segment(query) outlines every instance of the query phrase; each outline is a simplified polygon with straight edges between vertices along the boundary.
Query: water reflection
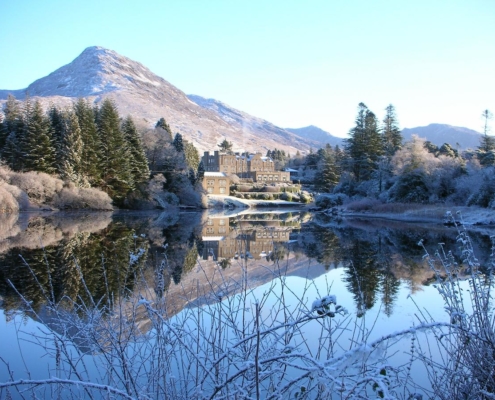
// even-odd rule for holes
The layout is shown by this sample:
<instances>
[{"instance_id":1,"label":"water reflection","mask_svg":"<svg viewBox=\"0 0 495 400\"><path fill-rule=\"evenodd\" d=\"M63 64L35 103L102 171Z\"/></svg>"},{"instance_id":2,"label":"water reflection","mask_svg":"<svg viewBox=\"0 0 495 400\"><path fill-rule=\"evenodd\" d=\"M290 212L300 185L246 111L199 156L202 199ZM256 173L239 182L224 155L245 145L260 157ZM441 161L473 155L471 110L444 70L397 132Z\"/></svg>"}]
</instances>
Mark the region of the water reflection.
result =
<instances>
[{"instance_id":1,"label":"water reflection","mask_svg":"<svg viewBox=\"0 0 495 400\"><path fill-rule=\"evenodd\" d=\"M40 309L46 296L56 301L93 303L114 296L138 295L144 287L152 288L157 298L167 297L168 315L175 315L185 307L218 300L218 292L224 297L239 291L238 283L244 273L252 287L268 282L277 274L293 275L313 279L334 268L343 268L342 283L353 296L356 313L362 315L376 304L381 304L383 313L388 316L393 314L401 281L407 285L411 293L416 293L432 281L433 275L422 259L422 251L416 244L421 238L432 250L440 242L448 249L455 249L456 230L436 225L425 227L409 224L360 219L339 220L320 215L279 210L271 212L216 214L201 213L167 214L98 213L92 214L36 215L28 214L0 216L0 306L7 312L22 309L21 294L33 302L34 309ZM475 249L482 264L489 256L490 232L471 233Z\"/></svg>"}]
</instances>

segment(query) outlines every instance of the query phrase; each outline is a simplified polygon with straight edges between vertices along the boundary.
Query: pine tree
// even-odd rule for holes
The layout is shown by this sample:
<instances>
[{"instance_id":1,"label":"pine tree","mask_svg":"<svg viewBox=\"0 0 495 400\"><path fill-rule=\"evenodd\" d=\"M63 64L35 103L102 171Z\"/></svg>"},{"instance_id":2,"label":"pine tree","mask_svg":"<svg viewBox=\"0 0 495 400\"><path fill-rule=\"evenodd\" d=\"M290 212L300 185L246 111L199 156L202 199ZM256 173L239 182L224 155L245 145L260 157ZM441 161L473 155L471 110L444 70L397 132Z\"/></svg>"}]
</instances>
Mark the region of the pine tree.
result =
<instances>
[{"instance_id":1,"label":"pine tree","mask_svg":"<svg viewBox=\"0 0 495 400\"><path fill-rule=\"evenodd\" d=\"M131 171L135 184L145 182L149 179L150 173L147 160L138 131L131 116L129 116L122 122L122 129L131 155L130 164Z\"/></svg>"},{"instance_id":2,"label":"pine tree","mask_svg":"<svg viewBox=\"0 0 495 400\"><path fill-rule=\"evenodd\" d=\"M21 170L24 161L22 148L23 140L24 126L23 115L20 103L16 100L14 96L9 95L4 107L3 134L5 138L5 143L1 151L1 155L9 167L15 170Z\"/></svg>"},{"instance_id":3,"label":"pine tree","mask_svg":"<svg viewBox=\"0 0 495 400\"><path fill-rule=\"evenodd\" d=\"M100 183L101 175L100 160L102 159L101 152L101 145L97 127L95 111L88 102L80 98L74 105L73 108L74 112L77 117L79 126L81 131L81 138L83 142L82 167L80 173L93 185L97 185Z\"/></svg>"},{"instance_id":4,"label":"pine tree","mask_svg":"<svg viewBox=\"0 0 495 400\"><path fill-rule=\"evenodd\" d=\"M36 101L31 112L31 107L26 107L25 122L25 133L24 137L25 143L23 147L25 164L26 169L52 174L57 171L56 164L56 153L55 142L49 118L45 114L39 101Z\"/></svg>"},{"instance_id":5,"label":"pine tree","mask_svg":"<svg viewBox=\"0 0 495 400\"><path fill-rule=\"evenodd\" d=\"M101 147L101 152L102 184L103 188L109 195L113 199L119 204L123 204L125 197L134 187L131 170L129 163L131 157L124 135L120 129L119 116L116 106L111 100L105 98L98 112L97 121Z\"/></svg>"},{"instance_id":6,"label":"pine tree","mask_svg":"<svg viewBox=\"0 0 495 400\"><path fill-rule=\"evenodd\" d=\"M319 161L318 170L315 176L315 182L320 191L327 192L331 192L339 180L338 170L336 165L335 158L333 154L329 152L325 152L322 156L321 160Z\"/></svg>"},{"instance_id":7,"label":"pine tree","mask_svg":"<svg viewBox=\"0 0 495 400\"><path fill-rule=\"evenodd\" d=\"M346 150L349 156L349 166L357 182L368 180L371 176L372 172L376 169L376 164L383 153L383 144L375 114L370 111L363 102L358 105L358 114L356 118L356 126L349 131L350 138L345 140Z\"/></svg>"},{"instance_id":8,"label":"pine tree","mask_svg":"<svg viewBox=\"0 0 495 400\"><path fill-rule=\"evenodd\" d=\"M482 166L488 166L495 165L495 137L489 136L490 128L489 122L493 117L493 115L488 109L483 111L482 116L484 120L484 130L483 135L480 139L480 145L478 148L478 158Z\"/></svg>"},{"instance_id":9,"label":"pine tree","mask_svg":"<svg viewBox=\"0 0 495 400\"><path fill-rule=\"evenodd\" d=\"M383 121L382 130L385 154L389 157L393 156L397 150L401 148L403 139L398 124L394 106L391 104L386 107L386 113L385 117Z\"/></svg>"},{"instance_id":10,"label":"pine tree","mask_svg":"<svg viewBox=\"0 0 495 400\"><path fill-rule=\"evenodd\" d=\"M233 146L232 142L227 141L227 140L225 137L224 140L219 144L218 145L220 149L220 151L230 154L232 153Z\"/></svg>"},{"instance_id":11,"label":"pine tree","mask_svg":"<svg viewBox=\"0 0 495 400\"><path fill-rule=\"evenodd\" d=\"M200 160L199 153L196 148L191 142L185 141L184 149L184 153L187 164L187 165L195 171L199 168L198 167Z\"/></svg>"},{"instance_id":12,"label":"pine tree","mask_svg":"<svg viewBox=\"0 0 495 400\"><path fill-rule=\"evenodd\" d=\"M84 165L82 157L84 153L84 143L83 143L81 130L79 126L78 119L73 111L66 111L65 113L60 115L62 123L61 138L61 152L60 173L63 179L73 182L78 186L84 187L89 185L83 174Z\"/></svg>"},{"instance_id":13,"label":"pine tree","mask_svg":"<svg viewBox=\"0 0 495 400\"><path fill-rule=\"evenodd\" d=\"M167 140L171 142L173 139L173 137L172 132L170 127L164 118L163 117L156 123L155 128L156 129L158 128L164 131L164 135Z\"/></svg>"},{"instance_id":14,"label":"pine tree","mask_svg":"<svg viewBox=\"0 0 495 400\"><path fill-rule=\"evenodd\" d=\"M58 170L61 174L62 167L63 151L63 136L64 126L65 122L63 112L53 105L52 105L48 112L48 116L51 124L53 135L56 151L57 158Z\"/></svg>"},{"instance_id":15,"label":"pine tree","mask_svg":"<svg viewBox=\"0 0 495 400\"><path fill-rule=\"evenodd\" d=\"M173 141L173 145L175 148L177 152L183 152L184 150L184 145L182 136L180 133L176 133L176 134Z\"/></svg>"}]
</instances>

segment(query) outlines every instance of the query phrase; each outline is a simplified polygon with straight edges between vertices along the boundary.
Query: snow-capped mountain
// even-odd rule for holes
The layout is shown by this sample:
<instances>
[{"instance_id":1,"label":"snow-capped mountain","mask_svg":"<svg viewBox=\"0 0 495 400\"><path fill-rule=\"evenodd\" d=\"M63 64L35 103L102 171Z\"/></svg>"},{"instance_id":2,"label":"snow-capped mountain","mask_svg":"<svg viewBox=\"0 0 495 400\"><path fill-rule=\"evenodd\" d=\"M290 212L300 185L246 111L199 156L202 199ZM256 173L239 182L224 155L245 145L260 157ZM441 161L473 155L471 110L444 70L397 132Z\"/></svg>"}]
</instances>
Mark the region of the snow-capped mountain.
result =
<instances>
[{"instance_id":1,"label":"snow-capped mountain","mask_svg":"<svg viewBox=\"0 0 495 400\"><path fill-rule=\"evenodd\" d=\"M217 145L225 138L234 143L234 150L264 151L276 148L285 150L292 154L318 146L314 141L305 139L267 122L230 108L232 118L228 118L226 112L222 113L219 109L205 107L199 96L194 96L195 101L190 100L185 93L151 71L143 65L108 49L96 46L85 49L76 59L45 77L34 82L25 89L19 90L0 90L0 102L5 102L9 93L22 100L27 92L32 99L39 99L43 105L47 106L51 103L60 106L70 105L75 99L82 97L96 103L107 97L112 98L118 107L121 116L131 115L139 127L153 127L162 116L166 119L174 133L178 132L195 144L200 151L219 149ZM242 117L237 119L233 117L236 113Z\"/></svg>"}]
</instances>

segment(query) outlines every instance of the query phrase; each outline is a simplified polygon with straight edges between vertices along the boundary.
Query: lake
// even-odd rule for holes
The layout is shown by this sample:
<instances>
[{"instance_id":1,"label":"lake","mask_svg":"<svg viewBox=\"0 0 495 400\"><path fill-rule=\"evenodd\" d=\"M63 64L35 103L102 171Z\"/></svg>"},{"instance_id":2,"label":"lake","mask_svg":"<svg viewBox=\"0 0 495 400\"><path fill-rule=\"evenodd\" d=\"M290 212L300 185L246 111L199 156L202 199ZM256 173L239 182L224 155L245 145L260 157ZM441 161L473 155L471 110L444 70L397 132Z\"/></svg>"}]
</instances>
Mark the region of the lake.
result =
<instances>
[{"instance_id":1,"label":"lake","mask_svg":"<svg viewBox=\"0 0 495 400\"><path fill-rule=\"evenodd\" d=\"M122 390L112 394L117 397L149 390L147 397L161 398L165 392L172 398L246 397L293 396L315 398L337 388L327 383L311 383L311 374L327 360L334 360L332 372L340 376L348 366L339 357L345 353L358 358L357 343L372 343L383 336L419 324L426 309L431 320L449 322L442 299L433 285L437 281L418 243L421 239L431 254L443 243L445 249L456 252L456 229L437 224L417 224L360 218L336 218L294 210L277 209L273 210L219 210L200 213L142 213L132 212L0 215L0 306L3 318L0 323L0 382L18 379L46 380L52 377L65 380L33 389L38 397L74 395L84 397L101 395L102 387L66 389L77 381L96 382ZM402 366L412 357L410 336L370 355L358 365L383 365L384 359ZM470 236L475 252L482 264L489 260L492 230L471 230ZM416 364L412 369L416 384L428 387L427 375ZM100 369L110 353L114 359L125 358L126 363ZM361 390L370 395L382 396L376 382ZM14 387L0 389L0 396L15 396L20 396ZM73 354L82 366L70 366L67 354ZM394 389L389 371L385 381L390 390ZM301 384L303 374L308 374L310 384ZM385 366L378 368L378 376L384 377ZM252 369L252 360L264 366ZM404 391L404 397L416 390ZM467 281L460 284L467 291Z\"/></svg>"}]
</instances>

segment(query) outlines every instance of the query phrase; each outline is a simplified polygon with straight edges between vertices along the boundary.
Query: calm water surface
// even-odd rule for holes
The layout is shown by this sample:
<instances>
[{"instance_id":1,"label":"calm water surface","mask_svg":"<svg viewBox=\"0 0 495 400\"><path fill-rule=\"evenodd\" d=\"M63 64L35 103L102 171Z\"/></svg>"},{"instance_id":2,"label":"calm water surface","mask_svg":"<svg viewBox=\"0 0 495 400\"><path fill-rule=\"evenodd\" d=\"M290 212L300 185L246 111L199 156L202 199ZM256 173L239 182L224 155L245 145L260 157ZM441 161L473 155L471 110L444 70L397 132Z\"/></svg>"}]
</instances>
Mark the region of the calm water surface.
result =
<instances>
[{"instance_id":1,"label":"calm water surface","mask_svg":"<svg viewBox=\"0 0 495 400\"><path fill-rule=\"evenodd\" d=\"M0 381L9 380L7 364L17 377L44 378L55 362L43 357L43 348L30 340L30 332L51 329L41 323L39 316L44 315L44 300L47 295L55 300L67 299L88 304L96 303L108 294L137 293L143 288L142 278L158 297L167 296L170 318L179 318L184 309L224 301L239 292L238 282L245 277L254 297L262 297L268 291L277 291L280 287L273 279L282 274L288 287L293 291L293 302L310 308L313 301L327 294L336 294L339 303L364 321L372 339L388 333L406 328L417 322L418 307L427 309L434 320L446 321L442 302L433 286L433 275L423 260L423 251L417 244L421 238L432 254L442 242L447 249L455 251L456 230L439 225L424 225L360 219L333 219L320 215L278 209L273 211L258 211L165 214L152 213L40 214L0 215L0 362ZM488 260L491 231L471 231L471 238L480 261ZM31 303L38 316L26 311L21 295ZM277 292L264 306L267 311L278 298ZM309 331L309 343L318 342L317 334ZM143 330L149 329L143 317Z\"/></svg>"}]
</instances>

